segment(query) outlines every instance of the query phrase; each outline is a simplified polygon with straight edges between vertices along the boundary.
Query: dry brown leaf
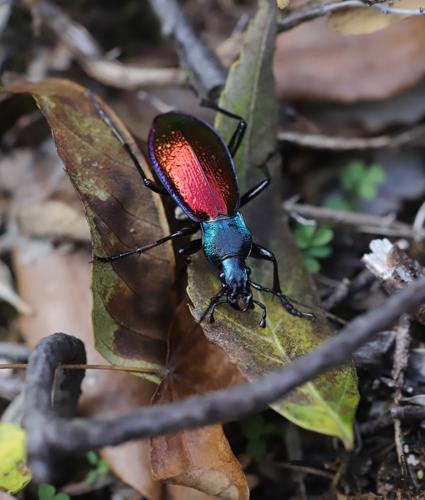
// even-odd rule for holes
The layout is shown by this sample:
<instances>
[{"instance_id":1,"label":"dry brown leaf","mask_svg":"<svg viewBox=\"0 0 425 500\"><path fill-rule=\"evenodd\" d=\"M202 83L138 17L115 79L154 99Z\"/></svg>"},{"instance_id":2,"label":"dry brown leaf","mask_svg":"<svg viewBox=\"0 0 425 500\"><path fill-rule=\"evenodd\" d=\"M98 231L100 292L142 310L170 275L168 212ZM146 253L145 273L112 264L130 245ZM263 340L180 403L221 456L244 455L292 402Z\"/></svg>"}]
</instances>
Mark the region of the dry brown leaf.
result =
<instances>
[{"instance_id":1,"label":"dry brown leaf","mask_svg":"<svg viewBox=\"0 0 425 500\"><path fill-rule=\"evenodd\" d=\"M333 30L346 35L356 35L369 34L384 29L405 19L410 16L404 15L387 14L371 8L354 8L341 11L332 12L328 19L328 27ZM390 2L383 2L379 5L388 6L392 8L399 9L418 10L425 7L425 0L393 0Z\"/></svg>"},{"instance_id":2,"label":"dry brown leaf","mask_svg":"<svg viewBox=\"0 0 425 500\"><path fill-rule=\"evenodd\" d=\"M364 100L378 100L385 99L413 86L425 76L425 58L422 53L425 42L425 20L422 16L408 19L385 30L362 36L347 36L327 30L326 19L319 19L302 25L278 36L274 65L278 97L285 101L323 100L349 103Z\"/></svg>"},{"instance_id":3,"label":"dry brown leaf","mask_svg":"<svg viewBox=\"0 0 425 500\"><path fill-rule=\"evenodd\" d=\"M90 234L87 222L82 213L62 201L50 200L41 203L19 206L17 212L17 221L20 227L20 231L23 235L38 238L60 241L64 240L90 242Z\"/></svg>"},{"instance_id":4,"label":"dry brown leaf","mask_svg":"<svg viewBox=\"0 0 425 500\"><path fill-rule=\"evenodd\" d=\"M248 499L248 487L241 467L231 450L221 425L215 425L151 439L151 460L154 477L176 484L193 487L217 498L237 500ZM239 371L228 360L221 349L208 342L200 330L193 332L193 322L189 314L187 305L183 305L180 309L170 335L168 366L172 368L169 375L162 381L154 397L154 402L159 404L179 400L194 394L200 394L225 387L241 381Z\"/></svg>"},{"instance_id":5,"label":"dry brown leaf","mask_svg":"<svg viewBox=\"0 0 425 500\"><path fill-rule=\"evenodd\" d=\"M92 336L90 278L89 262L91 257L88 251L83 250L66 254L57 250L35 260L28 260L27 256L33 254L30 241L14 252L14 268L16 272L19 290L36 312L32 317L21 317L22 332L28 344L33 347L41 338L60 330L76 336L85 342L89 363L104 364L104 359L94 350ZM86 374L83 384L83 394L81 400L81 413L87 416L99 416L113 413L124 413L149 402L154 386L136 377L124 373L90 370ZM149 468L149 449L147 441L138 441L111 448L105 449L102 454L116 475L150 499L156 500L160 495L161 485L153 480Z\"/></svg>"}]
</instances>

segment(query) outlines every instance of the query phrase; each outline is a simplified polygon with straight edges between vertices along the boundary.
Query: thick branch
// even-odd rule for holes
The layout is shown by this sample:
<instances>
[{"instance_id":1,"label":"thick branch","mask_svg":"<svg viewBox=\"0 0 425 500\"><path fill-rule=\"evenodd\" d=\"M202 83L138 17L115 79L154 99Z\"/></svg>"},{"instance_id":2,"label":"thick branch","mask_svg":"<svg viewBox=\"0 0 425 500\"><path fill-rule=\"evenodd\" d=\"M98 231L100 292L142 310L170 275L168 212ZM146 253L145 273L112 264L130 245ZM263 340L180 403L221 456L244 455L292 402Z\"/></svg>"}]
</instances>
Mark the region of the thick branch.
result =
<instances>
[{"instance_id":1,"label":"thick branch","mask_svg":"<svg viewBox=\"0 0 425 500\"><path fill-rule=\"evenodd\" d=\"M45 472L40 466L43 461L53 457L55 453L82 451L121 443L128 440L174 432L238 418L262 409L305 382L349 360L353 352L376 332L387 328L404 313L412 311L425 301L425 277L388 299L382 306L359 317L342 330L340 334L326 342L312 352L283 368L259 378L255 381L205 395L192 397L180 402L143 408L123 417L103 419L66 419L54 417L50 401L52 382L56 366L64 362L76 362L75 356L82 358L83 346L77 339L63 334L56 334L41 341L29 359L25 407L25 420L29 441L29 462L37 480L47 480Z\"/></svg>"}]
</instances>

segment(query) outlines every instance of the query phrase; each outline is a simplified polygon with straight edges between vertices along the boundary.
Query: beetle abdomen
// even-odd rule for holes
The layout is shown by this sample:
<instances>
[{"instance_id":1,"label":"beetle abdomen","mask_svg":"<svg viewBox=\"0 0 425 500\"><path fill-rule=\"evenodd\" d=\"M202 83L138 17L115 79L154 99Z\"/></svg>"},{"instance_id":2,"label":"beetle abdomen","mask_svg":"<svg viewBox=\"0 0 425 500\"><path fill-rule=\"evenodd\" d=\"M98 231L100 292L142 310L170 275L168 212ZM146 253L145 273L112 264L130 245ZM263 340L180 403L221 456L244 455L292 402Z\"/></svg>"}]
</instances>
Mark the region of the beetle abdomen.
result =
<instances>
[{"instance_id":1,"label":"beetle abdomen","mask_svg":"<svg viewBox=\"0 0 425 500\"><path fill-rule=\"evenodd\" d=\"M155 119L149 137L149 151L152 163L160 180L177 202L191 219L199 222L236 213L239 207L239 196L235 172L232 158L226 146L216 132L206 123L192 116L174 112L159 115Z\"/></svg>"},{"instance_id":2,"label":"beetle abdomen","mask_svg":"<svg viewBox=\"0 0 425 500\"><path fill-rule=\"evenodd\" d=\"M251 234L246 226L241 214L238 213L234 216L201 223L203 239L203 246L204 252L207 257L213 264L217 265L226 258L233 257L237 257L241 259L245 259L249 256L252 245L252 238Z\"/></svg>"}]
</instances>

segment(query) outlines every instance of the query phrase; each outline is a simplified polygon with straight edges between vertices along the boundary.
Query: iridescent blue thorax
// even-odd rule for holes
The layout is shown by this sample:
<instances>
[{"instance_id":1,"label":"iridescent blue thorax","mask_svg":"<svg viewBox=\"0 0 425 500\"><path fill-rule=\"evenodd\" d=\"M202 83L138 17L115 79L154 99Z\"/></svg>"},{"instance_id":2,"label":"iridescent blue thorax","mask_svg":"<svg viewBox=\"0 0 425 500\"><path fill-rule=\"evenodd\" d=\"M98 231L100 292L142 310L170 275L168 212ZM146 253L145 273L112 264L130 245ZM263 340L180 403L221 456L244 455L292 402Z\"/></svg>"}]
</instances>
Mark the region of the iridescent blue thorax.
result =
<instances>
[{"instance_id":1,"label":"iridescent blue thorax","mask_svg":"<svg viewBox=\"0 0 425 500\"><path fill-rule=\"evenodd\" d=\"M236 257L245 260L250 253L252 245L252 238L251 234L246 226L241 213L235 215L230 217L225 217L205 222L201 222L203 247L206 257L215 265L219 265L225 259L232 257Z\"/></svg>"},{"instance_id":2,"label":"iridescent blue thorax","mask_svg":"<svg viewBox=\"0 0 425 500\"><path fill-rule=\"evenodd\" d=\"M252 246L252 237L250 232L246 226L241 213L235 215L230 217L225 217L201 223L203 247L204 252L209 261L220 269L220 277L222 285L231 305L237 309L241 310L245 310L251 305L252 295L250 291L249 278L249 270L245 263L245 259L249 256Z\"/></svg>"}]
</instances>

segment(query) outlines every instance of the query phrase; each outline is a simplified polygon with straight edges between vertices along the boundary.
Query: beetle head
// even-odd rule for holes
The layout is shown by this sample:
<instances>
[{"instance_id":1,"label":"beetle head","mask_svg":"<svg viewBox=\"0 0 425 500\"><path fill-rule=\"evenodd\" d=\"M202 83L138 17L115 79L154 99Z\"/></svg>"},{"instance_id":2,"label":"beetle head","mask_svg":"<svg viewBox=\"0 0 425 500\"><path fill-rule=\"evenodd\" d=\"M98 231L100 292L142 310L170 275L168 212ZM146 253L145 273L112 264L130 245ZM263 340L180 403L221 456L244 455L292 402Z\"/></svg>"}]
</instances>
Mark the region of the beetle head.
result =
<instances>
[{"instance_id":1,"label":"beetle head","mask_svg":"<svg viewBox=\"0 0 425 500\"><path fill-rule=\"evenodd\" d=\"M227 297L227 302L235 309L244 312L248 309L253 307L252 299L253 299L250 287L249 280L250 269L246 267L242 259L235 257L229 257L221 262L221 267L220 278Z\"/></svg>"}]
</instances>

